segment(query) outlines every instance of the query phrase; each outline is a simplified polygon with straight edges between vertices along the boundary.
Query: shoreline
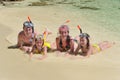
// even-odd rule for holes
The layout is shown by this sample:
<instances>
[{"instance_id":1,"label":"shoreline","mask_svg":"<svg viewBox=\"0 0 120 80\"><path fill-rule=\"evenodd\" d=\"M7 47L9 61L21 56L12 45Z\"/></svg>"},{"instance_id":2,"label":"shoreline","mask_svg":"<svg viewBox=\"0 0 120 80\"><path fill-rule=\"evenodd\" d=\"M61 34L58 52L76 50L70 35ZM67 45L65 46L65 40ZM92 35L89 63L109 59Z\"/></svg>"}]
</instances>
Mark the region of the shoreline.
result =
<instances>
[{"instance_id":1,"label":"shoreline","mask_svg":"<svg viewBox=\"0 0 120 80\"><path fill-rule=\"evenodd\" d=\"M49 80L47 79L54 80L79 80L81 79L86 80L90 79L91 80L119 80L120 68L119 69L120 64L119 59L120 55L119 53L120 43L119 43L112 47L111 48L99 53L92 55L88 58L82 59L77 59L73 60L66 57L56 57L55 52L53 53L48 53L48 57L45 59L40 61L35 59L29 60L29 56L23 52L18 49L8 49L7 47L12 45L15 44L15 41L17 37L18 32L22 30L22 24L26 19L27 21L27 16L30 16L32 21L35 25L35 30L36 30L41 33L42 33L46 26L47 28L53 31L53 33L50 37L50 41L54 41L54 40L57 35L57 31L59 26L69 19L70 21L71 22L67 24L70 26L70 34L74 37L79 34L79 31L76 26L80 24L83 30L83 31L87 32L91 35L92 39L92 42L99 42L105 40L114 41L112 40L118 41L116 40L118 39L113 36L109 36L110 32L105 32L108 30L101 29L97 23L92 22L87 19L89 17L86 17L79 13L79 11L75 12L71 12L68 8L66 10L64 7L58 6L59 7L54 6L54 7L47 6L45 7L36 7L8 8L4 8L0 9L0 28L1 36L0 34L1 41L0 39L1 44L0 49L0 79L3 80L33 80L38 79ZM6 41L5 41L6 37L10 40L11 44Z\"/></svg>"},{"instance_id":2,"label":"shoreline","mask_svg":"<svg viewBox=\"0 0 120 80\"><path fill-rule=\"evenodd\" d=\"M95 35L96 37L96 34L102 37L103 36L111 35L109 40L113 38L118 41L119 41L119 38L112 33L108 30L105 29L100 26L102 25L97 25L97 23L95 23L86 19L88 18L81 14L78 14L79 12L78 11L74 12L70 12L72 13L70 14L69 15L70 11L68 10L66 11L66 9L62 10L63 7L62 6L60 10L54 9L57 7L51 7L53 6L49 7L49 11L46 12L47 8L43 7L32 7L16 8L6 8L0 12L3 12L1 13L0 13L1 17L0 15L1 18L0 22L5 25L13 29L14 32L12 33L14 34L18 32L22 29L22 25L23 21L27 20L27 16L31 16L31 18L33 21L35 25L35 30L38 30L38 32L44 31L45 27L47 27L51 29L52 27L56 28L53 30L57 30L57 26L58 27L67 20L71 20L70 21L67 25L71 26L70 27L70 32L71 30L70 35L71 33L74 38L77 34L79 34L79 31L78 31L76 26L79 25L82 27L84 33L85 32L86 32L93 36L93 39ZM65 11L67 12L64 14L59 13L58 11L64 12ZM4 15L6 12L7 9L9 15ZM41 15L45 13L44 12L49 13L49 15L45 14L44 16ZM32 10L26 13L26 9L30 10L31 8ZM78 33L73 34L72 33L73 31ZM7 19L5 23L3 20L4 19ZM14 28L14 26L18 26L18 28ZM57 34L58 33L53 33L53 35ZM24 15L19 15L23 13L24 13ZM17 20L14 24L13 20L14 21ZM70 17L66 16L68 15L72 17ZM76 14L77 14L79 15L77 17ZM5 18L8 17L9 17L10 15L10 18ZM98 31L101 30L101 33ZM40 14L38 13L39 11L40 13ZM50 17L49 18L49 19L46 18ZM12 23L13 25L10 24ZM42 10L43 12L41 12ZM105 35L104 33L105 31ZM105 40L104 38L103 40ZM98 40L97 42L99 42ZM38 9L40 10L37 10ZM63 17L64 16L66 17ZM7 25L6 23L7 22ZM106 39L107 41L107 38Z\"/></svg>"}]
</instances>

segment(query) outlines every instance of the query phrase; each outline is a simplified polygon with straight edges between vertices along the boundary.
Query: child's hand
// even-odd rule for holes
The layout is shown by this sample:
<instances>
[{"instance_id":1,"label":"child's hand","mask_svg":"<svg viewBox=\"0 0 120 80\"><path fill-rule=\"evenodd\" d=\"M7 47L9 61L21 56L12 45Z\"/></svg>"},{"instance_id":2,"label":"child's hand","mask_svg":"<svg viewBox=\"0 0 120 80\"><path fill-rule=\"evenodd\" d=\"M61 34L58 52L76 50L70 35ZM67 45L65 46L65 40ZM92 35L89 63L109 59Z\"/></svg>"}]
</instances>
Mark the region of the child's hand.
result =
<instances>
[{"instance_id":1,"label":"child's hand","mask_svg":"<svg viewBox=\"0 0 120 80\"><path fill-rule=\"evenodd\" d=\"M44 56L37 58L40 60L42 60L46 58L48 56L46 55L42 55Z\"/></svg>"},{"instance_id":2,"label":"child's hand","mask_svg":"<svg viewBox=\"0 0 120 80\"><path fill-rule=\"evenodd\" d=\"M56 55L57 57L61 55L60 51L56 51Z\"/></svg>"},{"instance_id":3,"label":"child's hand","mask_svg":"<svg viewBox=\"0 0 120 80\"><path fill-rule=\"evenodd\" d=\"M31 59L33 55L32 51L29 55L30 59Z\"/></svg>"},{"instance_id":4,"label":"child's hand","mask_svg":"<svg viewBox=\"0 0 120 80\"><path fill-rule=\"evenodd\" d=\"M26 53L30 53L32 51L28 48L26 52Z\"/></svg>"},{"instance_id":5,"label":"child's hand","mask_svg":"<svg viewBox=\"0 0 120 80\"><path fill-rule=\"evenodd\" d=\"M30 53L32 48L30 47L23 46L21 47L19 48L27 53Z\"/></svg>"},{"instance_id":6,"label":"child's hand","mask_svg":"<svg viewBox=\"0 0 120 80\"><path fill-rule=\"evenodd\" d=\"M67 52L63 55L66 57L72 56Z\"/></svg>"}]
</instances>

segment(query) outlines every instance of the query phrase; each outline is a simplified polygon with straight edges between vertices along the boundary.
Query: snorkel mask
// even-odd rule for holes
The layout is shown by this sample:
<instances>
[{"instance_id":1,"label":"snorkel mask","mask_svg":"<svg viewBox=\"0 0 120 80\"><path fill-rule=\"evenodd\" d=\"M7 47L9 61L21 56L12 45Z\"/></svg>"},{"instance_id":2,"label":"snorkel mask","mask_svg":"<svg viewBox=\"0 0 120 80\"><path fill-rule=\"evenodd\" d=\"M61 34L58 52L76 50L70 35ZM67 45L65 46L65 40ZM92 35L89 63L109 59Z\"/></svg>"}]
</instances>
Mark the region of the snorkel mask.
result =
<instances>
[{"instance_id":1,"label":"snorkel mask","mask_svg":"<svg viewBox=\"0 0 120 80\"><path fill-rule=\"evenodd\" d=\"M78 36L83 38L84 37L89 38L90 36L90 35L86 33L82 33Z\"/></svg>"},{"instance_id":2,"label":"snorkel mask","mask_svg":"<svg viewBox=\"0 0 120 80\"><path fill-rule=\"evenodd\" d=\"M25 21L23 24L23 29L24 27L28 27L32 28L32 33L34 33L34 24L28 21Z\"/></svg>"},{"instance_id":3,"label":"snorkel mask","mask_svg":"<svg viewBox=\"0 0 120 80\"><path fill-rule=\"evenodd\" d=\"M89 34L85 33L82 33L78 36L81 38L86 38L87 42L87 49L88 49L90 45L90 41L89 38L90 38Z\"/></svg>"}]
</instances>

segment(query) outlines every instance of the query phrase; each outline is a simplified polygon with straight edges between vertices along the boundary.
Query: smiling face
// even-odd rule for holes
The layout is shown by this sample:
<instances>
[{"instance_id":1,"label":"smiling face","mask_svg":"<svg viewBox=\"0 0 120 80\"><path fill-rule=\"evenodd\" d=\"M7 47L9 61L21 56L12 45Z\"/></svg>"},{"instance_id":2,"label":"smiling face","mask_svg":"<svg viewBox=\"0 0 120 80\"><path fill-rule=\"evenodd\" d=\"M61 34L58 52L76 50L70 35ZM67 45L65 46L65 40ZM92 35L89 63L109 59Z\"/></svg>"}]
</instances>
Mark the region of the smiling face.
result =
<instances>
[{"instance_id":1,"label":"smiling face","mask_svg":"<svg viewBox=\"0 0 120 80\"><path fill-rule=\"evenodd\" d=\"M32 27L24 27L23 30L26 36L31 36L32 34Z\"/></svg>"},{"instance_id":2,"label":"smiling face","mask_svg":"<svg viewBox=\"0 0 120 80\"><path fill-rule=\"evenodd\" d=\"M35 42L35 44L37 47L38 48L43 46L44 40L41 39L37 39Z\"/></svg>"},{"instance_id":3,"label":"smiling face","mask_svg":"<svg viewBox=\"0 0 120 80\"><path fill-rule=\"evenodd\" d=\"M33 23L29 22L30 21L25 21L23 24L23 29L25 36L30 37L31 37L32 33L34 33L34 27Z\"/></svg>"},{"instance_id":4,"label":"smiling face","mask_svg":"<svg viewBox=\"0 0 120 80\"><path fill-rule=\"evenodd\" d=\"M81 37L80 40L80 45L82 46L86 46L88 42L87 41L86 37Z\"/></svg>"},{"instance_id":5,"label":"smiling face","mask_svg":"<svg viewBox=\"0 0 120 80\"><path fill-rule=\"evenodd\" d=\"M69 29L67 25L61 25L63 26L59 27L59 32L61 37L67 37L69 34Z\"/></svg>"},{"instance_id":6,"label":"smiling face","mask_svg":"<svg viewBox=\"0 0 120 80\"><path fill-rule=\"evenodd\" d=\"M68 35L68 31L67 31L64 29L60 31L61 38L62 37L67 37Z\"/></svg>"}]
</instances>

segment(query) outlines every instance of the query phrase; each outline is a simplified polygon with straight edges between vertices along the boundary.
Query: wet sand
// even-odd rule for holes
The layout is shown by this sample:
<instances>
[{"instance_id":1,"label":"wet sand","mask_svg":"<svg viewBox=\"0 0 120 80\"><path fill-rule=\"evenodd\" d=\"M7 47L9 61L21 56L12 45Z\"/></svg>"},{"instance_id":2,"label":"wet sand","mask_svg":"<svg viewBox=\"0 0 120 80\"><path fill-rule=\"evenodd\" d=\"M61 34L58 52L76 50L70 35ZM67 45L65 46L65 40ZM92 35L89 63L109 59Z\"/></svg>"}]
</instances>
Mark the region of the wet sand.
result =
<instances>
[{"instance_id":1,"label":"wet sand","mask_svg":"<svg viewBox=\"0 0 120 80\"><path fill-rule=\"evenodd\" d=\"M92 36L91 40L93 41L91 42L97 42L97 43L101 41L108 40L107 36L109 36L109 33L104 30L99 31L100 26L95 23L88 20L86 19L88 18L77 12L72 12L65 8L60 6L53 6L55 7L49 6L47 6L43 7L23 7L19 8L19 7L10 8L4 7L0 9L0 46L0 80L36 80L40 79L47 80L76 80L105 80L119 80L120 78L119 76L120 72L120 57L120 53L119 55L120 49L120 43L119 43L117 38L114 38L114 36L109 37L109 41L113 41L117 42L117 44L110 48L102 52L92 55L88 58L82 59L69 59L71 58L60 56L62 57L57 57L54 52L52 53L48 53L48 55L46 59L42 60L32 59L30 60L28 55L18 49L9 49L6 47L16 44L18 32L22 30L22 23L27 20L27 16L30 16L32 20L35 25L35 30L36 30L40 33L42 33L46 26L50 30L54 33L53 34L49 36L51 42L54 42L57 35L57 30L59 26L69 19L71 22L67 24L70 26L70 34L74 37L80 33L76 27L76 25L80 24L85 32L87 32ZM101 34L101 32L107 33L105 34Z\"/></svg>"}]
</instances>

